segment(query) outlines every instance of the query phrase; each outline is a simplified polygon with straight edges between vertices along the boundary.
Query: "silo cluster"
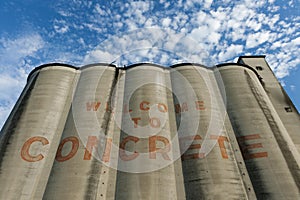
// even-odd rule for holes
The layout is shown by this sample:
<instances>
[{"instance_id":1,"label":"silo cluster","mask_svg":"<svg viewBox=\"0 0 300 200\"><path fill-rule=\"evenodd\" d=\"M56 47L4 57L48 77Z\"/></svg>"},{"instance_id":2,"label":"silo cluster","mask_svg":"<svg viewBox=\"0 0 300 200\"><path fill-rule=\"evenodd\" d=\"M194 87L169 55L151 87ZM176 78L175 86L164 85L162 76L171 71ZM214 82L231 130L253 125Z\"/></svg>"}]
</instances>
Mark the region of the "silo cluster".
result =
<instances>
[{"instance_id":1,"label":"silo cluster","mask_svg":"<svg viewBox=\"0 0 300 200\"><path fill-rule=\"evenodd\" d=\"M183 63L167 67L149 63L140 63L122 68L109 64L100 63L77 67L56 63L43 65L30 72L27 83L14 108L1 131L0 140L0 199L236 199L300 199L300 176L299 172L300 160L300 118L298 112L272 72L263 56L242 56L237 63L226 63L209 68L199 64Z\"/></svg>"}]
</instances>

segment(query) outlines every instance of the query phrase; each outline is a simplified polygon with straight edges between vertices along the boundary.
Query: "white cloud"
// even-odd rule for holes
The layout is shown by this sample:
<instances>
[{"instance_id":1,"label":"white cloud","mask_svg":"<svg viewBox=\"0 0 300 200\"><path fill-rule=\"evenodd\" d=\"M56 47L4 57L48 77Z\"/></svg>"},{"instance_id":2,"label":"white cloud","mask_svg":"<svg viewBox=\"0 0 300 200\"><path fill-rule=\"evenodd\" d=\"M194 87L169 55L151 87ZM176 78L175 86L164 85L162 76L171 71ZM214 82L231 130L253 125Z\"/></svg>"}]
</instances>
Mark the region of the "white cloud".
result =
<instances>
[{"instance_id":1,"label":"white cloud","mask_svg":"<svg viewBox=\"0 0 300 200\"><path fill-rule=\"evenodd\" d=\"M252 34L249 34L247 37L246 44L246 48L253 48L258 46L259 45L269 41L271 42L270 39L271 39L271 35L269 31L265 31L261 32L257 32Z\"/></svg>"},{"instance_id":2,"label":"white cloud","mask_svg":"<svg viewBox=\"0 0 300 200\"><path fill-rule=\"evenodd\" d=\"M239 21L244 21L250 18L253 18L255 15L256 14L254 10L250 8L249 9L249 5L242 3L240 4L239 4L233 7L231 15L231 17Z\"/></svg>"},{"instance_id":3,"label":"white cloud","mask_svg":"<svg viewBox=\"0 0 300 200\"><path fill-rule=\"evenodd\" d=\"M296 86L294 85L290 85L290 89L293 91L296 91Z\"/></svg>"},{"instance_id":4,"label":"white cloud","mask_svg":"<svg viewBox=\"0 0 300 200\"><path fill-rule=\"evenodd\" d=\"M223 62L225 62L231 59L237 55L241 54L243 51L243 46L241 45L235 45L233 44L228 47L225 47L223 51L221 52L220 52L219 56L219 60Z\"/></svg>"},{"instance_id":5,"label":"white cloud","mask_svg":"<svg viewBox=\"0 0 300 200\"><path fill-rule=\"evenodd\" d=\"M294 39L290 42L294 45L296 45L300 46L300 37L298 37Z\"/></svg>"},{"instance_id":6,"label":"white cloud","mask_svg":"<svg viewBox=\"0 0 300 200\"><path fill-rule=\"evenodd\" d=\"M84 60L85 63L103 59L107 62L112 62L116 60L116 64L121 66L136 62L140 60L156 63L163 62L159 64L167 66L178 62L178 59L189 61L201 62L209 57L202 45L195 45L196 41L182 33L177 33L169 29L148 28L134 30L122 35L112 37L105 41L94 50L87 55ZM165 59L167 54L170 59ZM216 36L212 35L212 41ZM211 65L211 62L205 64Z\"/></svg>"},{"instance_id":7,"label":"white cloud","mask_svg":"<svg viewBox=\"0 0 300 200\"><path fill-rule=\"evenodd\" d=\"M230 32L230 37L232 40L234 42L238 40L245 40L247 36L245 34L245 30L243 29L238 29L236 30L231 33Z\"/></svg>"},{"instance_id":8,"label":"white cloud","mask_svg":"<svg viewBox=\"0 0 300 200\"><path fill-rule=\"evenodd\" d=\"M162 26L165 27L169 27L171 22L171 19L169 18L164 18L162 21Z\"/></svg>"},{"instance_id":9,"label":"white cloud","mask_svg":"<svg viewBox=\"0 0 300 200\"><path fill-rule=\"evenodd\" d=\"M204 6L207 10L208 9L210 8L213 1L214 0L205 0Z\"/></svg>"},{"instance_id":10,"label":"white cloud","mask_svg":"<svg viewBox=\"0 0 300 200\"><path fill-rule=\"evenodd\" d=\"M105 8L100 6L101 5L97 4L95 6L95 12L98 14L103 16L107 14L107 12Z\"/></svg>"},{"instance_id":11,"label":"white cloud","mask_svg":"<svg viewBox=\"0 0 300 200\"><path fill-rule=\"evenodd\" d=\"M173 7L164 6L160 6L163 12L157 12L153 9L156 5L152 1L151 3L138 1L123 4L122 8L124 13L116 12L113 18L117 22L113 22L117 28L117 23L123 17L127 17L123 22L123 26L119 25L121 27L127 27L127 30L132 31L136 30L140 28L159 27L158 24L171 30L162 36L169 39L172 35L180 33L194 41L193 45L189 45L181 43L179 46L172 40L166 39L162 46L165 48L176 50L181 46L181 49L185 48L183 55L188 57L198 58L195 60L201 60L199 55L198 57L194 54L192 46L197 46L213 59L216 58L215 62L218 63L224 60L231 60L236 57L235 53L246 54L267 53L268 48L273 50L283 48L283 43L291 42L285 37L283 37L285 33L282 29L283 25L287 27L286 34L296 33L295 27L280 18L278 13L273 14L261 11L264 9L271 9L276 10L274 0L256 1L247 0L236 2L226 2L232 7L225 7L225 3L215 9L209 10L205 8L213 5L212 1L198 1L190 0L185 2L184 9L179 8L181 1L171 6ZM124 45L131 48L132 46L151 46L158 40L148 40L147 45L145 43L137 44L146 40L139 40L135 38L128 38L126 41L120 40L114 42L113 46L124 51ZM100 48L102 53L108 52L112 55L115 55L114 51L107 47L101 48L99 44L96 50ZM278 63L283 62L283 60L278 59L274 64L278 67ZM161 4L167 3L161 0ZM171 14L176 12L176 16ZM147 34L143 38L149 37ZM248 52L243 52L246 48ZM87 61L90 56L86 56ZM132 40L137 42L128 42ZM118 42L122 44L122 48ZM89 54L93 54L92 50ZM197 9L198 7L203 9Z\"/></svg>"},{"instance_id":12,"label":"white cloud","mask_svg":"<svg viewBox=\"0 0 300 200\"><path fill-rule=\"evenodd\" d=\"M20 86L22 86L24 85L20 83L22 82L23 83L26 81L19 80L15 77L10 76L12 75L6 74L1 74L0 77L0 101L11 101L17 96L20 91Z\"/></svg>"},{"instance_id":13,"label":"white cloud","mask_svg":"<svg viewBox=\"0 0 300 200\"><path fill-rule=\"evenodd\" d=\"M12 104L6 105L0 105L0 126L1 128L4 124L4 123L8 117L10 112L11 112L11 111L13 107L13 102Z\"/></svg>"},{"instance_id":14,"label":"white cloud","mask_svg":"<svg viewBox=\"0 0 300 200\"><path fill-rule=\"evenodd\" d=\"M292 0L290 0L288 3L289 6L294 7L294 1Z\"/></svg>"},{"instance_id":15,"label":"white cloud","mask_svg":"<svg viewBox=\"0 0 300 200\"><path fill-rule=\"evenodd\" d=\"M44 42L42 38L39 34L28 34L30 35L25 35L15 38L1 38L0 40L0 44L2 48L0 48L0 63L3 65L8 65L12 66L20 63L22 59L23 59L28 56L34 56L36 52L42 48L43 48L44 44Z\"/></svg>"},{"instance_id":16,"label":"white cloud","mask_svg":"<svg viewBox=\"0 0 300 200\"><path fill-rule=\"evenodd\" d=\"M92 51L88 54L85 57L83 61L83 63L87 64L92 63L96 63L103 62L112 63L116 58L115 56L106 51L98 50L94 50Z\"/></svg>"},{"instance_id":17,"label":"white cloud","mask_svg":"<svg viewBox=\"0 0 300 200\"><path fill-rule=\"evenodd\" d=\"M41 36L37 34L29 34L18 37L12 38L1 38L0 41L0 91L0 128L8 116L8 115L16 101L21 92L21 91L25 84L28 73L32 68L29 63L30 63L30 57L35 57L37 52L44 47L44 42Z\"/></svg>"},{"instance_id":18,"label":"white cloud","mask_svg":"<svg viewBox=\"0 0 300 200\"><path fill-rule=\"evenodd\" d=\"M69 29L69 27L67 26L63 26L63 27L55 25L54 26L54 30L55 28L56 32L61 33L66 33Z\"/></svg>"},{"instance_id":19,"label":"white cloud","mask_svg":"<svg viewBox=\"0 0 300 200\"><path fill-rule=\"evenodd\" d=\"M25 84L27 75L26 73L25 78L21 71L20 70L19 74L12 75L8 74L0 74L0 127L1 127L11 111L15 103L21 92L21 91Z\"/></svg>"},{"instance_id":20,"label":"white cloud","mask_svg":"<svg viewBox=\"0 0 300 200\"><path fill-rule=\"evenodd\" d=\"M69 31L69 26L68 26L66 21L62 20L54 20L54 26L53 24L54 29L57 33L61 33L61 34L65 33Z\"/></svg>"}]
</instances>

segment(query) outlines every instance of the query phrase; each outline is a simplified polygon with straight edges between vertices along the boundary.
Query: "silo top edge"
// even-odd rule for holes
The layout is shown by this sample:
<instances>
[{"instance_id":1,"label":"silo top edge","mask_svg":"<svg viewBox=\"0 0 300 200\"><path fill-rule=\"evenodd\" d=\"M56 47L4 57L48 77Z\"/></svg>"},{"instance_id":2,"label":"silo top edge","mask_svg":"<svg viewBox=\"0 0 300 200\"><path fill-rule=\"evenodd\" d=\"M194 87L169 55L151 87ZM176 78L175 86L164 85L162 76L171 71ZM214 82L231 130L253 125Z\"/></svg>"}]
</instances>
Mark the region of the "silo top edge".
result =
<instances>
[{"instance_id":1,"label":"silo top edge","mask_svg":"<svg viewBox=\"0 0 300 200\"><path fill-rule=\"evenodd\" d=\"M89 67L103 66L117 68L117 66L113 64L109 63L91 63L93 64L88 64L83 66L77 69L83 70L81 69L91 68Z\"/></svg>"},{"instance_id":2,"label":"silo top edge","mask_svg":"<svg viewBox=\"0 0 300 200\"><path fill-rule=\"evenodd\" d=\"M210 69L212 70L228 66L238 66L247 68L251 70L256 74L259 79L260 77L256 70L249 66L245 64L239 63L227 63L219 64L213 67L208 67L204 65L197 63L180 63L169 66L168 67L153 63L138 63L127 66L123 68L110 63L98 63L88 64L81 67L76 67L68 64L58 63L50 63L48 64L44 64L33 69L29 74L27 80L29 80L32 75L37 71L41 70L42 68L54 66L58 66L71 68L76 70L80 70L88 68L97 66L101 66L112 67L116 69L123 69L125 70L137 67L146 65L149 66L157 67L163 69L171 69L183 66L192 66L201 67L206 69ZM255 56L258 57L263 57L261 56ZM242 55L240 58L243 57ZM250 56L245 56L248 57Z\"/></svg>"},{"instance_id":3,"label":"silo top edge","mask_svg":"<svg viewBox=\"0 0 300 200\"><path fill-rule=\"evenodd\" d=\"M204 65L197 63L180 63L168 66L165 66L153 63L148 63L144 62L146 63L137 63L130 65L126 66L124 69L128 69L140 66L147 65L160 68L167 69L175 68L183 66L190 66L188 65L193 66L202 67L207 69L211 69L214 67L208 67Z\"/></svg>"},{"instance_id":4,"label":"silo top edge","mask_svg":"<svg viewBox=\"0 0 300 200\"><path fill-rule=\"evenodd\" d=\"M208 69L212 69L214 67L208 67L204 65L197 63L179 63L177 64L171 65L170 68L175 68L183 66L189 66L187 65L201 67Z\"/></svg>"},{"instance_id":5,"label":"silo top edge","mask_svg":"<svg viewBox=\"0 0 300 200\"><path fill-rule=\"evenodd\" d=\"M125 70L141 66L146 66L144 65L156 67L169 70L179 67L184 66L192 66L201 67L207 69L212 69L215 67L208 67L204 65L197 63L180 63L168 66L161 65L153 63L148 63L144 62L146 63L137 63L130 65L127 66L123 68L117 67L117 68L121 69L125 69Z\"/></svg>"},{"instance_id":6,"label":"silo top edge","mask_svg":"<svg viewBox=\"0 0 300 200\"><path fill-rule=\"evenodd\" d=\"M143 63L137 63L129 65L124 67L125 70L128 69L134 68L140 66L146 66L144 65L151 66L165 69L168 67L165 67L165 66L153 63L141 62ZM118 67L121 69L122 69L122 67Z\"/></svg>"},{"instance_id":7,"label":"silo top edge","mask_svg":"<svg viewBox=\"0 0 300 200\"><path fill-rule=\"evenodd\" d=\"M260 80L260 76L256 70L248 65L239 63L222 63L224 64L219 64L215 66L218 68L220 68L228 66L234 66L247 68L253 71Z\"/></svg>"},{"instance_id":8,"label":"silo top edge","mask_svg":"<svg viewBox=\"0 0 300 200\"><path fill-rule=\"evenodd\" d=\"M47 67L58 66L70 68L78 70L79 68L80 67L76 67L72 65L61 63L47 63L49 64L44 64L37 67L32 70L29 74L27 78L27 82L30 78L35 72Z\"/></svg>"}]
</instances>

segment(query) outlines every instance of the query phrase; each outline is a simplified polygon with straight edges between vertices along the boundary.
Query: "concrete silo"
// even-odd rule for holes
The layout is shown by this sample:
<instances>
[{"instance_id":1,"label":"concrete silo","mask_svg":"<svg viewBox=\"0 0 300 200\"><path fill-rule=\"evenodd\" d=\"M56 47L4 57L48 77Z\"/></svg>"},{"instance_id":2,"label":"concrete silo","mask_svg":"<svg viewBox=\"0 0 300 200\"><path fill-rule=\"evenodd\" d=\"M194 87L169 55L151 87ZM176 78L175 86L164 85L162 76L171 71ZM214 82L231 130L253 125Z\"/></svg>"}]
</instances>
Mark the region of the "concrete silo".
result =
<instances>
[{"instance_id":1,"label":"concrete silo","mask_svg":"<svg viewBox=\"0 0 300 200\"><path fill-rule=\"evenodd\" d=\"M256 194L259 199L284 199L282 198L293 199L299 197L298 180L297 172L299 168L298 155L295 145L288 135L287 131L279 117L263 87L261 82L261 78L253 68L240 64L224 64L219 66L219 71L224 82L227 98L227 111L241 150Z\"/></svg>"},{"instance_id":2,"label":"concrete silo","mask_svg":"<svg viewBox=\"0 0 300 200\"><path fill-rule=\"evenodd\" d=\"M299 114L271 71L263 56L242 56L237 63L227 63L208 68L199 64L184 63L168 67L145 63L140 63L124 68L119 68L110 64L93 64L79 68L62 64L49 64L38 67L29 75L27 84L1 132L0 139L0 199L299 199L300 136L296 133L300 128Z\"/></svg>"},{"instance_id":3,"label":"concrete silo","mask_svg":"<svg viewBox=\"0 0 300 200\"><path fill-rule=\"evenodd\" d=\"M116 182L116 199L146 199L150 198L157 199L183 199L185 196L182 173L180 157L174 158L178 156L179 144L176 134L176 126L171 82L168 68L163 67L151 64L140 64L129 66L126 70L122 70L121 74L123 75L125 84L124 85L123 108L127 107L128 110L123 110L123 115L121 123L120 144L121 149Z\"/></svg>"},{"instance_id":4,"label":"concrete silo","mask_svg":"<svg viewBox=\"0 0 300 200\"><path fill-rule=\"evenodd\" d=\"M71 66L58 64L51 64L42 66L34 70L30 75L26 86L22 93L9 118L2 129L1 136L1 148L0 199L42 199L49 178L59 143L71 105L73 91L76 85L76 76L77 72L76 68Z\"/></svg>"},{"instance_id":5,"label":"concrete silo","mask_svg":"<svg viewBox=\"0 0 300 200\"><path fill-rule=\"evenodd\" d=\"M105 150L106 140L103 135L113 136L113 126L110 120L111 111L107 105L110 101L112 90L115 83L115 79L117 75L117 70L115 66L104 64L95 64L82 67L78 72L77 86L74 92L74 97L60 142L52 169L43 198L44 199L79 199L110 198L114 196L114 190L116 170L108 167L101 163L98 159L102 159L102 151Z\"/></svg>"},{"instance_id":6,"label":"concrete silo","mask_svg":"<svg viewBox=\"0 0 300 200\"><path fill-rule=\"evenodd\" d=\"M186 194L187 199L196 199L200 198L215 199L246 199L249 197L255 197L255 195L242 158L240 151L234 151L239 148L227 115L221 92L224 88L218 86L217 82L223 79L217 80L219 78L218 69L212 69L196 64L180 64L174 66L171 75L173 92L180 101L174 105L180 104L180 109L176 111L176 116L181 118L178 127L179 134L182 141L188 140L192 141L183 150L182 160L183 172ZM179 75L183 76L186 82L180 80ZM187 89L191 92L195 94L188 94ZM243 163L238 164L238 161Z\"/></svg>"}]
</instances>

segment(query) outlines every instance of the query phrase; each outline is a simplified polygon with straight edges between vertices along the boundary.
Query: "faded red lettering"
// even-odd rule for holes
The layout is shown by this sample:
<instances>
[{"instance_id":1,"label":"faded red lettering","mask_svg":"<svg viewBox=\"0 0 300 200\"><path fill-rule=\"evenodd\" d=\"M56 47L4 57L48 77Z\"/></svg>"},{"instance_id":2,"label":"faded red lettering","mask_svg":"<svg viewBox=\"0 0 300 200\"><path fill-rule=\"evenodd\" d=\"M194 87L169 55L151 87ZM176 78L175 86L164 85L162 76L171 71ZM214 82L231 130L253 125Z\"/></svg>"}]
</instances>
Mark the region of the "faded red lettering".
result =
<instances>
[{"instance_id":1,"label":"faded red lettering","mask_svg":"<svg viewBox=\"0 0 300 200\"><path fill-rule=\"evenodd\" d=\"M86 106L87 111L89 111L94 110L92 111L97 111L101 104L100 102L88 102L87 101Z\"/></svg>"},{"instance_id":2,"label":"faded red lettering","mask_svg":"<svg viewBox=\"0 0 300 200\"><path fill-rule=\"evenodd\" d=\"M142 119L139 117L137 118L132 118L132 119L134 122L134 128L137 128L138 126L138 121Z\"/></svg>"},{"instance_id":3,"label":"faded red lettering","mask_svg":"<svg viewBox=\"0 0 300 200\"><path fill-rule=\"evenodd\" d=\"M155 128L159 128L160 126L160 122L159 118L153 117L154 118L150 118L150 123L151 127Z\"/></svg>"},{"instance_id":4,"label":"faded red lettering","mask_svg":"<svg viewBox=\"0 0 300 200\"><path fill-rule=\"evenodd\" d=\"M259 134L253 134L251 135L250 135L238 137L238 141L241 148L242 153L245 160L251 159L258 158L268 157L268 153L267 152L263 152L251 153L248 151L250 149L263 148L263 145L261 143L245 144L245 141L250 140L262 139L261 138Z\"/></svg>"},{"instance_id":5,"label":"faded red lettering","mask_svg":"<svg viewBox=\"0 0 300 200\"><path fill-rule=\"evenodd\" d=\"M190 150L197 149L201 149L201 145L200 144L191 144L182 155L181 158L183 161L186 160L193 159L204 158L205 156L205 154L203 153L197 153L187 154L187 151ZM185 146L184 142L186 142L186 140L193 140L193 142L192 143L196 140L200 140L202 139L200 135L195 135L193 136L188 136L180 138L180 145L181 149L185 150Z\"/></svg>"},{"instance_id":6,"label":"faded red lettering","mask_svg":"<svg viewBox=\"0 0 300 200\"><path fill-rule=\"evenodd\" d=\"M166 105L162 103L158 103L157 107L158 105L158 110L161 112L166 113L168 110Z\"/></svg>"},{"instance_id":7,"label":"faded red lettering","mask_svg":"<svg viewBox=\"0 0 300 200\"><path fill-rule=\"evenodd\" d=\"M146 101L142 101L140 104L140 109L146 111L148 111L150 109L149 106L150 103Z\"/></svg>"},{"instance_id":8,"label":"faded red lettering","mask_svg":"<svg viewBox=\"0 0 300 200\"><path fill-rule=\"evenodd\" d=\"M175 112L178 113L184 112L188 111L188 105L185 101L184 103L181 104L183 105L177 104L175 104Z\"/></svg>"},{"instance_id":9,"label":"faded red lettering","mask_svg":"<svg viewBox=\"0 0 300 200\"><path fill-rule=\"evenodd\" d=\"M204 101L195 101L196 109L199 110L205 110Z\"/></svg>"},{"instance_id":10,"label":"faded red lettering","mask_svg":"<svg viewBox=\"0 0 300 200\"><path fill-rule=\"evenodd\" d=\"M96 148L97 150L99 141L97 137L98 136L88 136L88 140L86 145L84 157L84 160L90 160L92 155L93 149L94 148ZM112 145L112 139L110 138L104 138L106 139L105 148L104 152L101 159L105 162L109 162L110 158L110 154Z\"/></svg>"},{"instance_id":11,"label":"faded red lettering","mask_svg":"<svg viewBox=\"0 0 300 200\"><path fill-rule=\"evenodd\" d=\"M149 158L152 159L156 159L156 152L159 153L161 153L164 159L166 160L170 160L170 159L167 153L170 151L170 147L169 140L166 138L162 136L151 136L149 139ZM160 142L164 143L165 148L157 148L156 145L156 141L160 141Z\"/></svg>"},{"instance_id":12,"label":"faded red lettering","mask_svg":"<svg viewBox=\"0 0 300 200\"><path fill-rule=\"evenodd\" d=\"M30 155L29 151L31 144L35 142L39 142L42 143L43 146L49 144L49 142L46 138L39 136L34 136L36 137L29 138L24 144L21 150L21 156L23 160L30 162L36 162L41 160L45 157L41 154L35 155Z\"/></svg>"},{"instance_id":13,"label":"faded red lettering","mask_svg":"<svg viewBox=\"0 0 300 200\"><path fill-rule=\"evenodd\" d=\"M59 162L62 162L70 159L75 155L77 151L79 146L79 142L77 138L77 137L70 136L72 137L68 137L64 139L63 139L58 148L56 156L56 160ZM64 146L67 142L71 142L72 143L72 147L70 152L67 155L63 156L62 154L62 150Z\"/></svg>"},{"instance_id":14,"label":"faded red lettering","mask_svg":"<svg viewBox=\"0 0 300 200\"><path fill-rule=\"evenodd\" d=\"M224 136L222 136L210 135L211 140L212 139L216 139L218 142L222 157L222 158L227 159L228 159L228 155L226 150L224 142L226 142L224 141L228 142L228 138Z\"/></svg>"},{"instance_id":15,"label":"faded red lettering","mask_svg":"<svg viewBox=\"0 0 300 200\"><path fill-rule=\"evenodd\" d=\"M128 137L124 138L120 144L120 150L119 148L120 158L125 161L129 161L135 159L139 154L138 152L134 151L134 153L130 155L127 155L126 152L125 147L127 142L132 141L135 143L137 143L139 140L139 138L132 136L126 136Z\"/></svg>"}]
</instances>

